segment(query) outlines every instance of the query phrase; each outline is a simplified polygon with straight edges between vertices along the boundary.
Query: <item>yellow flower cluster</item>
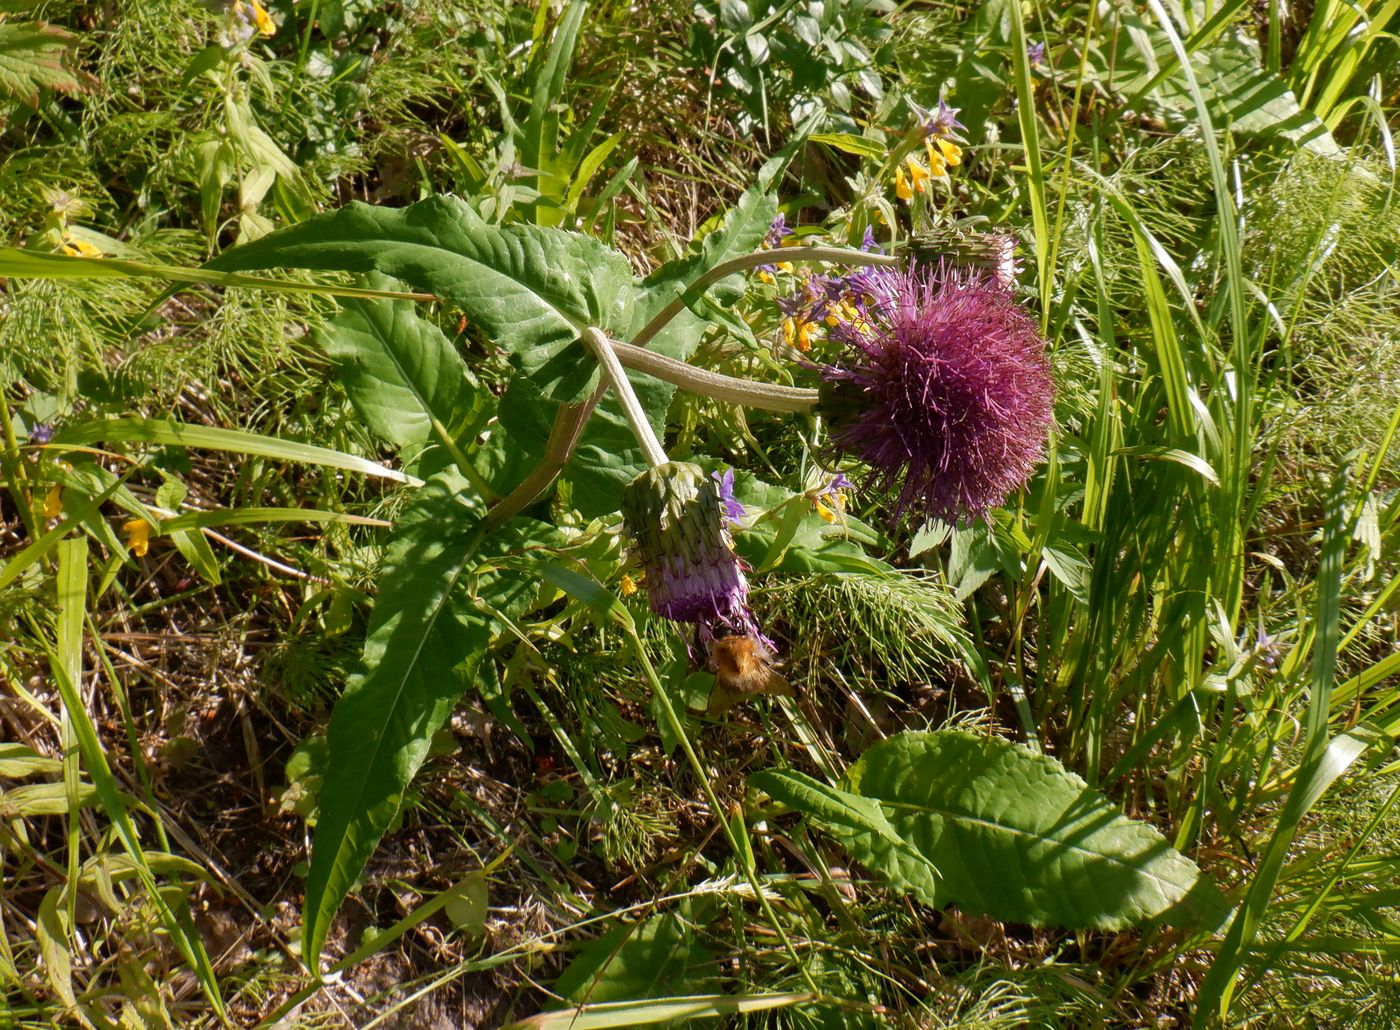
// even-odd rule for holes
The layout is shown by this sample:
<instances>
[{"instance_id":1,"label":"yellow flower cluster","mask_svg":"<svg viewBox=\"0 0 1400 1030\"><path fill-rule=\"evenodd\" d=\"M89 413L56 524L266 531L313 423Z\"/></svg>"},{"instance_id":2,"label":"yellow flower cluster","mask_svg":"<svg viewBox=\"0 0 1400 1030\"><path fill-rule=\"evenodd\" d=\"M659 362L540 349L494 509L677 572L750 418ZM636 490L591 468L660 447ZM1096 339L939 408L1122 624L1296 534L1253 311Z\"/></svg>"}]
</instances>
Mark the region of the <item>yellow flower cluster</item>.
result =
<instances>
[{"instance_id":1,"label":"yellow flower cluster","mask_svg":"<svg viewBox=\"0 0 1400 1030\"><path fill-rule=\"evenodd\" d=\"M928 138L925 142L927 165L920 163L916 155L910 155L905 162L909 170L907 177L903 165L897 169L895 188L898 198L907 203L911 201L914 194L926 192L928 181L932 178L947 178L947 168L961 165L962 149L950 139L941 136Z\"/></svg>"},{"instance_id":2,"label":"yellow flower cluster","mask_svg":"<svg viewBox=\"0 0 1400 1030\"><path fill-rule=\"evenodd\" d=\"M799 321L792 317L788 317L783 320L782 327L786 345L795 347L799 350L805 352L809 350L811 345L811 333L816 324L804 321Z\"/></svg>"}]
</instances>

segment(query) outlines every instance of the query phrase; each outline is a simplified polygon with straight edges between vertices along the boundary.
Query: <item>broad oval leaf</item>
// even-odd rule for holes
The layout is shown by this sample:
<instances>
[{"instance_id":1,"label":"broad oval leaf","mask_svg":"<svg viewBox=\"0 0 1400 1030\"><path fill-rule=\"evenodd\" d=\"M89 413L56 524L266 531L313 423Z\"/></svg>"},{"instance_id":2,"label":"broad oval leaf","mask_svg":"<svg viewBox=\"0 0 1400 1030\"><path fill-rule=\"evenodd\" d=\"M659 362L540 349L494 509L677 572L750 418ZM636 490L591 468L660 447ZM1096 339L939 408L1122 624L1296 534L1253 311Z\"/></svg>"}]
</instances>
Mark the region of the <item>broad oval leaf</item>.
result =
<instances>
[{"instance_id":1,"label":"broad oval leaf","mask_svg":"<svg viewBox=\"0 0 1400 1030\"><path fill-rule=\"evenodd\" d=\"M943 900L938 889L938 871L931 861L908 843L888 820L879 802L827 785L795 770L763 770L749 778L749 783L795 811L804 813L839 839L867 868L931 905L939 905Z\"/></svg>"},{"instance_id":2,"label":"broad oval leaf","mask_svg":"<svg viewBox=\"0 0 1400 1030\"><path fill-rule=\"evenodd\" d=\"M463 435L476 429L488 395L480 389L468 366L438 327L417 315L413 303L353 298L342 302L342 310L327 327L314 331L313 338L336 364L354 409L377 436L399 447L422 446L436 442L452 451ZM376 274L368 280L374 287L393 288L394 282Z\"/></svg>"},{"instance_id":3,"label":"broad oval leaf","mask_svg":"<svg viewBox=\"0 0 1400 1030\"><path fill-rule=\"evenodd\" d=\"M891 826L939 870L939 897L968 911L1034 925L1115 930L1153 920L1217 928L1228 915L1228 906L1213 884L1152 826L1127 818L1112 801L1049 757L1001 739L953 730L901 734L872 746L849 770L845 786L855 794L878 801ZM828 826L843 841L848 840L836 827Z\"/></svg>"},{"instance_id":4,"label":"broad oval leaf","mask_svg":"<svg viewBox=\"0 0 1400 1030\"><path fill-rule=\"evenodd\" d=\"M468 681L455 671L466 662L471 667L485 652L502 616L515 617L527 608L537 589L532 578L497 570L489 558L521 550L548 537L551 528L518 518L487 537L480 528L480 512L465 502L474 495L460 475L451 469L429 480L404 512L389 543L359 670L352 678L332 714L327 735L329 752L306 889L304 938L307 963L315 970L331 919L400 807L405 790Z\"/></svg>"},{"instance_id":5,"label":"broad oval leaf","mask_svg":"<svg viewBox=\"0 0 1400 1030\"><path fill-rule=\"evenodd\" d=\"M494 226L486 222L462 199L439 195L405 208L376 207L357 202L283 229L219 255L204 267L219 270L248 270L279 266L360 272L377 271L430 292L459 308L497 344L512 353L520 368L533 376L551 400L570 401L581 398L597 381L595 362L578 340L579 331L589 325L619 333L630 327L635 289L630 265L623 255L583 235L529 225Z\"/></svg>"}]
</instances>

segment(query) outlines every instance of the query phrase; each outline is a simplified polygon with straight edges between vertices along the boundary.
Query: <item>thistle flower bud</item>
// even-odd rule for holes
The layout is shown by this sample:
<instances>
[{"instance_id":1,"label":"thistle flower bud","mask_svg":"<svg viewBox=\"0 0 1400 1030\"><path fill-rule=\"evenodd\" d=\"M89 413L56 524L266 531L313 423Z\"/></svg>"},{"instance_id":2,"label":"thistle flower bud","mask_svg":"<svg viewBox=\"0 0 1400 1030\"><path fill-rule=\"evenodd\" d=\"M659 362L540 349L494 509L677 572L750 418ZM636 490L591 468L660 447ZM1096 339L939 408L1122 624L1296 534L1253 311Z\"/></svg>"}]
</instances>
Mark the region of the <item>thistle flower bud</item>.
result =
<instances>
[{"instance_id":1,"label":"thistle flower bud","mask_svg":"<svg viewBox=\"0 0 1400 1030\"><path fill-rule=\"evenodd\" d=\"M941 263L989 273L1001 287L1008 289L1014 288L1016 275L1019 270L1015 257L1016 239L1008 232L985 233L950 226L914 232L909 242L908 250L913 263L927 266Z\"/></svg>"},{"instance_id":2,"label":"thistle flower bud","mask_svg":"<svg viewBox=\"0 0 1400 1030\"><path fill-rule=\"evenodd\" d=\"M670 461L642 473L625 489L622 512L634 555L645 571L644 585L652 611L670 620L696 623L703 642L728 633L760 634L747 605L748 584L732 544L730 527L744 512L732 494L733 472L709 478L696 464Z\"/></svg>"}]
</instances>

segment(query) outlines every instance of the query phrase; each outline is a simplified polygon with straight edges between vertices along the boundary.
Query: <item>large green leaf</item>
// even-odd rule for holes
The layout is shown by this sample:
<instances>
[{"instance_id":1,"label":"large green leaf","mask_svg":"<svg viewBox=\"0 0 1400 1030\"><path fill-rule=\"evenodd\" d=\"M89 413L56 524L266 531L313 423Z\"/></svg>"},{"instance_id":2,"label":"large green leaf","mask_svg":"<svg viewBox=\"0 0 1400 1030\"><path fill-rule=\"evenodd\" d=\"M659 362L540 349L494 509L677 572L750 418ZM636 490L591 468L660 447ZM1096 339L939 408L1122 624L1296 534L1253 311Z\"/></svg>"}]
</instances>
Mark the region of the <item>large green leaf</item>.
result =
<instances>
[{"instance_id":1,"label":"large green leaf","mask_svg":"<svg viewBox=\"0 0 1400 1030\"><path fill-rule=\"evenodd\" d=\"M599 405L581 435L577 448L563 475L570 505L589 518L617 511L623 488L645 468L644 458L616 400L609 393ZM692 256L664 265L642 285L625 338L629 338L653 316L716 263L756 249L776 212L776 201L753 187L703 240ZM557 410L537 381L518 378L512 382L499 407L501 426L507 434L487 441L484 455L497 491L504 494L538 462ZM685 308L651 342L650 347L684 361L694 352L707 324L693 312ZM676 387L635 372L628 376L656 432L664 435L665 417ZM716 301L735 298L731 276L714 285L710 292L719 291Z\"/></svg>"},{"instance_id":2,"label":"large green leaf","mask_svg":"<svg viewBox=\"0 0 1400 1030\"><path fill-rule=\"evenodd\" d=\"M633 278L627 258L594 240L574 233L526 225L495 226L487 223L466 203L455 197L438 195L403 209L376 207L356 202L336 211L307 220L220 255L205 266L217 270L247 270L278 266L362 272L377 271L432 293L459 308L498 345L508 350L553 401L579 400L597 382L596 365L577 337L586 325L622 334L632 324Z\"/></svg>"},{"instance_id":3,"label":"large green leaf","mask_svg":"<svg viewBox=\"0 0 1400 1030\"><path fill-rule=\"evenodd\" d=\"M891 828L937 870L936 903L952 902L969 911L1033 925L1113 929L1159 920L1216 929L1228 915L1228 906L1214 886L1152 826L1126 818L1116 805L1053 759L998 738L951 730L926 733L905 733L873 745L850 770L843 786L854 795L877 802ZM893 885L929 901L928 881L888 859L889 847L847 818L834 818L827 795L798 807L840 840L856 859L885 874Z\"/></svg>"},{"instance_id":4,"label":"large green leaf","mask_svg":"<svg viewBox=\"0 0 1400 1030\"><path fill-rule=\"evenodd\" d=\"M399 447L421 447L435 441L453 451L464 434L474 431L488 397L450 342L436 326L418 316L414 305L405 301L365 300L345 300L341 311L328 327L316 331L312 336L336 364L354 409L375 434ZM370 277L371 285L390 289L394 282L376 274Z\"/></svg>"},{"instance_id":5,"label":"large green leaf","mask_svg":"<svg viewBox=\"0 0 1400 1030\"><path fill-rule=\"evenodd\" d=\"M890 822L878 801L832 787L796 770L764 770L749 777L751 785L766 792L775 800L810 817L839 839L867 868L931 905L941 904L945 900L939 892L938 870L930 860L906 841Z\"/></svg>"},{"instance_id":6,"label":"large green leaf","mask_svg":"<svg viewBox=\"0 0 1400 1030\"><path fill-rule=\"evenodd\" d=\"M388 548L364 648L362 668L352 678L333 713L328 730L329 759L322 791L305 899L305 955L314 969L331 919L401 804L405 789L426 756L432 735L442 726L498 627L500 616L515 617L527 607L537 588L530 578L497 571L490 558L525 549L549 533L548 527L519 518L487 537L480 528L481 511L468 502L475 495L455 470L431 478L402 515Z\"/></svg>"},{"instance_id":7,"label":"large green leaf","mask_svg":"<svg viewBox=\"0 0 1400 1030\"><path fill-rule=\"evenodd\" d=\"M645 460L615 398L609 393L590 419L564 477L571 489L570 503L589 518L617 511L623 488L645 468ZM776 200L756 186L750 188L702 241L694 255L661 267L642 284L631 329L634 334L671 299L682 293L709 269L727 259L756 250L777 212ZM688 309L681 312L649 343L650 348L681 360L690 358L708 325L703 318ZM664 438L665 419L676 387L642 374L628 374L651 423ZM736 275L713 284L705 294L708 303L733 304L743 292Z\"/></svg>"}]
</instances>

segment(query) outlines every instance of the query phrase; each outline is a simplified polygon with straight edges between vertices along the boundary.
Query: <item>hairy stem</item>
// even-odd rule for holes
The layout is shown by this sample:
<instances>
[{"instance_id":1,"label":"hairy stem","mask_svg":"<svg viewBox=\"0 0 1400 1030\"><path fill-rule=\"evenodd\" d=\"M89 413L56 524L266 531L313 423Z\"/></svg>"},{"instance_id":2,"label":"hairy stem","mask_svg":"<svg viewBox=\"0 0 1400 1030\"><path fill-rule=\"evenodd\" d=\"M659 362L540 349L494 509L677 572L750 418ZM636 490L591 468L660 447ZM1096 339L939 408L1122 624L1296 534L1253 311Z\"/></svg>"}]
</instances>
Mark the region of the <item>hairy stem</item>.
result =
<instances>
[{"instance_id":1,"label":"hairy stem","mask_svg":"<svg viewBox=\"0 0 1400 1030\"><path fill-rule=\"evenodd\" d=\"M608 338L596 328L588 327L583 330L582 337L599 361L603 375L619 399L628 422L650 465L654 467L667 463L668 458L647 417Z\"/></svg>"},{"instance_id":2,"label":"hairy stem","mask_svg":"<svg viewBox=\"0 0 1400 1030\"><path fill-rule=\"evenodd\" d=\"M484 527L489 531L499 527L533 503L547 490L569 459L587 421L607 388L601 385L587 401L568 404L560 404L541 461L522 482L489 511L484 521Z\"/></svg>"},{"instance_id":3,"label":"hairy stem","mask_svg":"<svg viewBox=\"0 0 1400 1030\"><path fill-rule=\"evenodd\" d=\"M646 373L690 392L761 409L783 412L807 412L818 403L818 390L763 383L717 373L629 344L611 341L611 349L623 367Z\"/></svg>"},{"instance_id":4,"label":"hairy stem","mask_svg":"<svg viewBox=\"0 0 1400 1030\"><path fill-rule=\"evenodd\" d=\"M602 347L619 365L619 378L626 383L621 363L636 362L632 367L687 389L695 389L689 384L706 384L698 392L768 410L807 411L815 405L814 392L784 387L761 387L762 396L752 390L757 384L740 385L745 382L661 358L645 368L639 362L650 361L652 356L641 357L648 343L686 306L687 299L697 296L711 285L733 273L775 262L827 262L858 266L896 266L901 262L897 256L876 254L845 248L819 247L796 247L773 251L759 251L734 258L711 268L668 304L629 343ZM600 387L585 403L560 405L543 459L521 484L492 508L486 519L487 528L497 527L533 503L546 490L566 464L586 422L602 396L604 387ZM685 381L669 378L658 369L687 368ZM655 451L665 459L658 443ZM607 341L595 328L590 331ZM642 419L649 434L651 426ZM602 352L594 348L603 362Z\"/></svg>"}]
</instances>

